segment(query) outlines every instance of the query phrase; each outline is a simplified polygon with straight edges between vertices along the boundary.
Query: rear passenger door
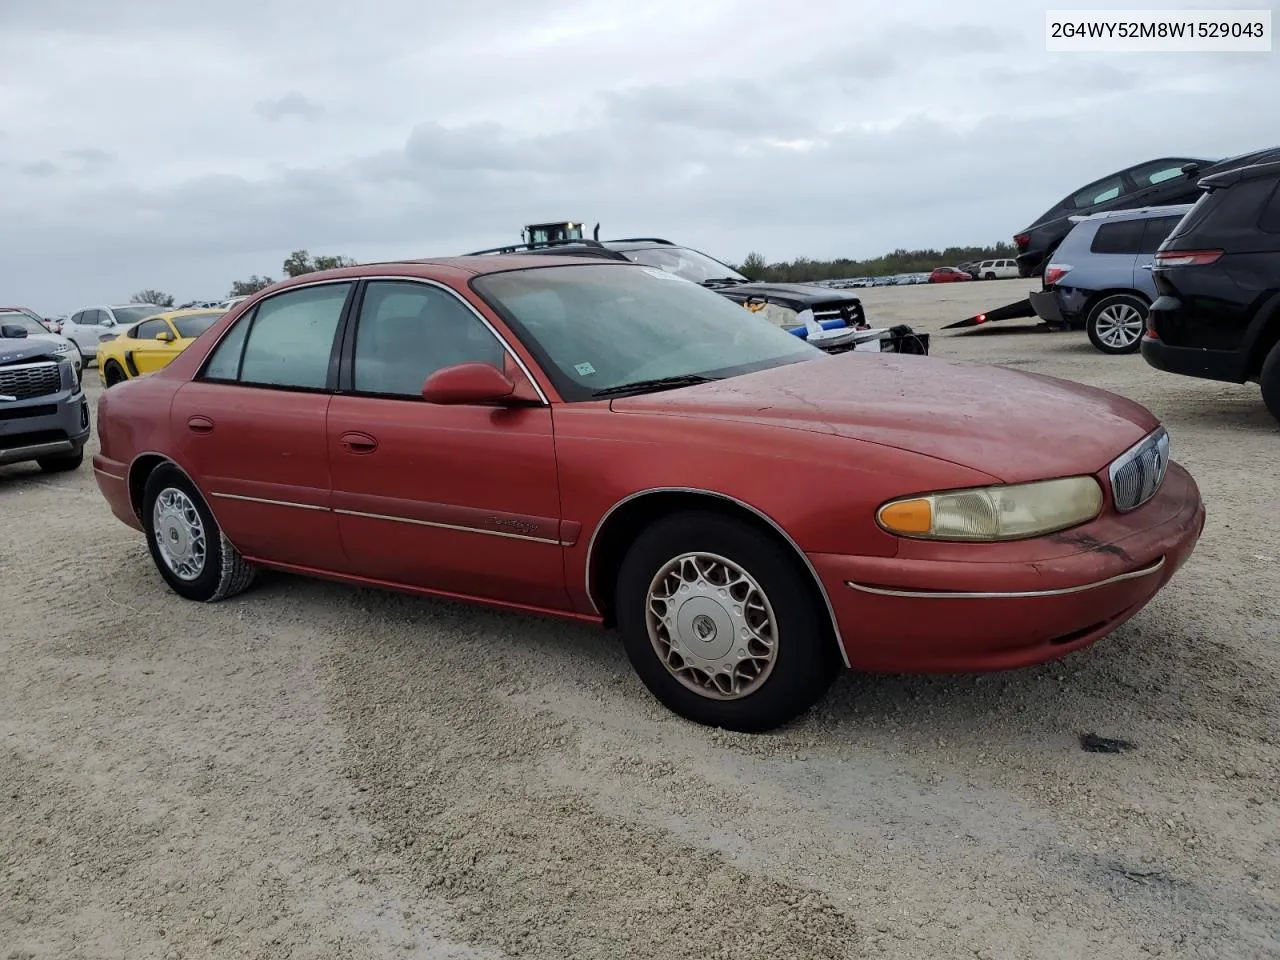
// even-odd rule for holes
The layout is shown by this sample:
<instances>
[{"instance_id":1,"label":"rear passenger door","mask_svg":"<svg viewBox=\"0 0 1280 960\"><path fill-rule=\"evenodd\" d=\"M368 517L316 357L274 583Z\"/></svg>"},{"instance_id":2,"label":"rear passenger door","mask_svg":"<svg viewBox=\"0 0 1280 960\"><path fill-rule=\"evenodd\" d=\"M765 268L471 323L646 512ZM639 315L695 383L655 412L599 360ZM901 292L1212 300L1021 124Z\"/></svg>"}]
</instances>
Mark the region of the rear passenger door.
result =
<instances>
[{"instance_id":1,"label":"rear passenger door","mask_svg":"<svg viewBox=\"0 0 1280 960\"><path fill-rule=\"evenodd\" d=\"M320 571L340 570L344 562L333 512L326 440L326 417L336 378L337 334L354 282L329 281L287 289L260 302L225 332L194 379L178 389L171 407L171 433L175 459L199 487L226 536L248 558Z\"/></svg>"}]
</instances>

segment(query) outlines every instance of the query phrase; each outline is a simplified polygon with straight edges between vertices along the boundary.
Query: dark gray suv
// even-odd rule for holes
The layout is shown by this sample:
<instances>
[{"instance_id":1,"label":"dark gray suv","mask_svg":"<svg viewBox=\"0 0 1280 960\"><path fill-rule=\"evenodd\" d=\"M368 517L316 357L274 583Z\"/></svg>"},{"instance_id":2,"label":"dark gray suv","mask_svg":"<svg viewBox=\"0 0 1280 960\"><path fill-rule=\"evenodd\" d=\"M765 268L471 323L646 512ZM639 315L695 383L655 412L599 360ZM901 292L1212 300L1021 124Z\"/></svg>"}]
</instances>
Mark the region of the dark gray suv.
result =
<instances>
[{"instance_id":1,"label":"dark gray suv","mask_svg":"<svg viewBox=\"0 0 1280 960\"><path fill-rule=\"evenodd\" d=\"M51 341L29 337L24 326L4 324L0 326L0 465L34 460L45 472L60 472L77 469L82 463L84 446L90 436L90 419L87 399L69 354L56 352Z\"/></svg>"}]
</instances>

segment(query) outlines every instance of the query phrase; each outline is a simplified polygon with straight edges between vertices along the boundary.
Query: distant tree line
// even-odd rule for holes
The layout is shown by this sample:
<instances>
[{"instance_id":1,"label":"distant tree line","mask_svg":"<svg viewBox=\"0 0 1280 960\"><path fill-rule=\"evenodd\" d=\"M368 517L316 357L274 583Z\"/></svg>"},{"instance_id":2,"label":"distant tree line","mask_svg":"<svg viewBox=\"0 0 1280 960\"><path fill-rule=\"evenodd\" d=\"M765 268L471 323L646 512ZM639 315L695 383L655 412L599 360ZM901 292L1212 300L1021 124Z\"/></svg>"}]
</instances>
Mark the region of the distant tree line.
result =
<instances>
[{"instance_id":1,"label":"distant tree line","mask_svg":"<svg viewBox=\"0 0 1280 960\"><path fill-rule=\"evenodd\" d=\"M900 250L875 258L866 260L847 259L819 260L801 257L794 260L770 263L759 252L751 252L735 269L751 279L778 282L795 282L927 272L939 266L955 266L962 262L1015 257L1017 250L1010 244L1002 242L989 246L949 247L943 250L930 249ZM293 251L282 263L282 271L286 277L296 277L307 273L356 265L356 259L340 255L312 255L306 249ZM256 275L232 283L229 296L242 296L254 294L276 282L274 278ZM133 301L172 307L174 300L172 296L157 290L145 290L134 295Z\"/></svg>"},{"instance_id":2,"label":"distant tree line","mask_svg":"<svg viewBox=\"0 0 1280 960\"><path fill-rule=\"evenodd\" d=\"M282 263L282 272L289 277L297 277L307 273L357 265L357 260L341 255L311 255L305 250L295 250ZM275 279L267 276L259 276L255 274L246 280L233 281L229 296L243 296L253 294L275 283Z\"/></svg>"},{"instance_id":3,"label":"distant tree line","mask_svg":"<svg viewBox=\"0 0 1280 960\"><path fill-rule=\"evenodd\" d=\"M751 279L774 282L796 282L928 272L939 266L955 266L962 262L1015 257L1017 252L1011 244L1001 242L991 246L949 247L943 250L929 249L906 250L901 248L876 258L864 260L842 258L831 260L818 260L801 257L794 260L770 263L759 252L752 252L735 269Z\"/></svg>"}]
</instances>

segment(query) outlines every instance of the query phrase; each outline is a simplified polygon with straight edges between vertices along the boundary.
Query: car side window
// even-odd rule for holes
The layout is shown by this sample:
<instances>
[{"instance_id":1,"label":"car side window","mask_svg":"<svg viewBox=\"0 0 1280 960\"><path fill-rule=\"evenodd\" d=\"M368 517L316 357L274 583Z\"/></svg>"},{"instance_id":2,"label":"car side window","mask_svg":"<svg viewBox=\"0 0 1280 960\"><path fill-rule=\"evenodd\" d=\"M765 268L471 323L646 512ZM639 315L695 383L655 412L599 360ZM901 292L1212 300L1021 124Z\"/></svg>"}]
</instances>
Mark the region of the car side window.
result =
<instances>
[{"instance_id":1,"label":"car side window","mask_svg":"<svg viewBox=\"0 0 1280 960\"><path fill-rule=\"evenodd\" d=\"M438 369L466 362L484 362L502 369L504 349L493 333L458 296L440 288L411 281L380 280L367 283L355 334L353 384L355 392L420 399L425 380Z\"/></svg>"},{"instance_id":2,"label":"car side window","mask_svg":"<svg viewBox=\"0 0 1280 960\"><path fill-rule=\"evenodd\" d=\"M163 320L154 319L145 321L125 334L135 339L153 340L160 334L168 331L167 325Z\"/></svg>"},{"instance_id":3,"label":"car side window","mask_svg":"<svg viewBox=\"0 0 1280 960\"><path fill-rule=\"evenodd\" d=\"M1130 174L1131 178L1140 189L1180 177L1185 177L1181 168L1189 161L1181 160L1167 160L1145 165L1132 170Z\"/></svg>"},{"instance_id":4,"label":"car side window","mask_svg":"<svg viewBox=\"0 0 1280 960\"><path fill-rule=\"evenodd\" d=\"M1159 246L1169 235L1181 219L1180 216L1153 218L1145 221L1146 224L1139 253L1155 253Z\"/></svg>"},{"instance_id":5,"label":"car side window","mask_svg":"<svg viewBox=\"0 0 1280 960\"><path fill-rule=\"evenodd\" d=\"M1078 209L1086 208L1114 199L1119 196L1124 186L1122 177L1116 176L1092 184L1075 194L1071 200L1071 205Z\"/></svg>"},{"instance_id":6,"label":"car side window","mask_svg":"<svg viewBox=\"0 0 1280 960\"><path fill-rule=\"evenodd\" d=\"M1135 254L1139 252L1146 223L1140 220L1129 220L1112 223L1101 224L1090 246L1090 252L1097 254Z\"/></svg>"},{"instance_id":7,"label":"car side window","mask_svg":"<svg viewBox=\"0 0 1280 960\"><path fill-rule=\"evenodd\" d=\"M260 303L251 315L239 320L215 349L203 375L203 379L238 382L243 384L317 390L327 386L330 358L338 326L352 282L312 286L283 292Z\"/></svg>"},{"instance_id":8,"label":"car side window","mask_svg":"<svg viewBox=\"0 0 1280 960\"><path fill-rule=\"evenodd\" d=\"M253 311L238 320L213 350L205 368L202 379L218 381L234 381L238 379L245 338L252 320Z\"/></svg>"}]
</instances>

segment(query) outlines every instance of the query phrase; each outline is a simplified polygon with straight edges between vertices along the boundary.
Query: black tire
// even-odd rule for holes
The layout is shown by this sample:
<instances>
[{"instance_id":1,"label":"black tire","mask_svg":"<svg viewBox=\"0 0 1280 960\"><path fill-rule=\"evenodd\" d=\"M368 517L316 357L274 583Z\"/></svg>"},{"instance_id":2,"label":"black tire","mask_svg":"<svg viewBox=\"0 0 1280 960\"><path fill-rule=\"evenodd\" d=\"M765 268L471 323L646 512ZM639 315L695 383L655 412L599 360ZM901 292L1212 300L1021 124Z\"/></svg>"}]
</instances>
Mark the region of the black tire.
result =
<instances>
[{"instance_id":1,"label":"black tire","mask_svg":"<svg viewBox=\"0 0 1280 960\"><path fill-rule=\"evenodd\" d=\"M1280 422L1280 343L1277 343L1270 351L1262 366L1259 381L1263 400L1267 410Z\"/></svg>"},{"instance_id":2,"label":"black tire","mask_svg":"<svg viewBox=\"0 0 1280 960\"><path fill-rule=\"evenodd\" d=\"M1098 299L1090 308L1087 315L1085 325L1088 336L1094 347L1105 354L1116 355L1136 353L1140 348L1149 305L1143 298L1133 294L1111 294ZM1138 316L1137 336L1127 340L1127 334L1118 330L1119 317L1134 313Z\"/></svg>"},{"instance_id":3,"label":"black tire","mask_svg":"<svg viewBox=\"0 0 1280 960\"><path fill-rule=\"evenodd\" d=\"M985 280L995 280L995 274L991 272L987 272L984 277Z\"/></svg>"},{"instance_id":4,"label":"black tire","mask_svg":"<svg viewBox=\"0 0 1280 960\"><path fill-rule=\"evenodd\" d=\"M105 387L110 387L127 379L124 372L116 361L110 359L104 366L100 372Z\"/></svg>"},{"instance_id":5,"label":"black tire","mask_svg":"<svg viewBox=\"0 0 1280 960\"><path fill-rule=\"evenodd\" d=\"M74 471L82 465L84 455L82 447L73 453L56 456L40 458L36 461L40 469L47 473L57 473Z\"/></svg>"},{"instance_id":6,"label":"black tire","mask_svg":"<svg viewBox=\"0 0 1280 960\"><path fill-rule=\"evenodd\" d=\"M200 602L214 602L240 593L252 583L256 572L223 535L203 497L182 471L169 463L155 469L148 478L143 497L142 522L153 561L162 577L174 592L187 599ZM204 555L197 574L189 578L180 577L167 563L157 543L156 520L156 501L171 490L180 493L196 512L203 532Z\"/></svg>"},{"instance_id":7,"label":"black tire","mask_svg":"<svg viewBox=\"0 0 1280 960\"><path fill-rule=\"evenodd\" d=\"M630 662L650 692L674 713L700 724L749 733L771 730L806 712L827 690L841 662L826 610L806 570L787 548L743 522L709 512L689 511L671 515L649 526L633 543L621 564L615 597L618 627ZM682 555L695 552L725 559L755 580L773 613L775 656L758 687L734 699L720 699L691 689L668 668L650 636L647 617L649 588L662 569ZM698 598L693 595L679 607L692 617L691 630L699 619L712 622L709 643L715 643L717 622L729 622L733 616L712 598L716 613L728 619L698 616L686 605Z\"/></svg>"}]
</instances>

